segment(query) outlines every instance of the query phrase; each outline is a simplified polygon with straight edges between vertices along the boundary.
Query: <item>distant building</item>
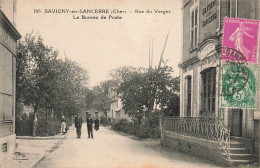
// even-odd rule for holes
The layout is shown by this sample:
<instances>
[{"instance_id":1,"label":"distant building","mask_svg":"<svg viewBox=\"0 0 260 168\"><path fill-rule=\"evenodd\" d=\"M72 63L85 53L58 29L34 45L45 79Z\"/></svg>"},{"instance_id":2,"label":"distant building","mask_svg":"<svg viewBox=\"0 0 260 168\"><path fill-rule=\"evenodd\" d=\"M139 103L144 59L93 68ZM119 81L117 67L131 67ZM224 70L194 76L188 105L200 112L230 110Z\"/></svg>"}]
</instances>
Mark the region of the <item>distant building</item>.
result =
<instances>
[{"instance_id":1,"label":"distant building","mask_svg":"<svg viewBox=\"0 0 260 168\"><path fill-rule=\"evenodd\" d=\"M224 16L235 18L260 19L260 0L254 0L250 1L246 0L183 0L183 4L182 8L183 14L183 30L182 53L181 60L179 64L180 70L180 119L176 118L171 121L182 128L183 134L195 137L204 137L211 140L219 140L216 137L222 138L216 130L223 125L226 129L230 128L231 142L231 147L225 150L229 152L231 160L235 162L245 162L249 160L255 159L259 162L259 152L260 110L224 109L219 109L219 101L220 65L220 61L222 50L223 20ZM235 147L232 146L234 141L247 148L247 151L237 148L237 154L232 153ZM168 127L173 133L177 127L173 124ZM194 150L191 142L185 147L191 147L190 150ZM209 157L212 156L207 152L203 152ZM260 94L260 90L258 86L258 97ZM166 121L170 124L170 118ZM217 158L214 154L213 159ZM258 98L258 107L260 103Z\"/></svg>"},{"instance_id":2,"label":"distant building","mask_svg":"<svg viewBox=\"0 0 260 168\"><path fill-rule=\"evenodd\" d=\"M0 161L4 158L9 154L15 153L16 142L15 127L15 103L16 71L17 42L17 41L21 36L15 27L16 25L16 4L17 4L16 0L0 0L0 146L1 144Z\"/></svg>"},{"instance_id":3,"label":"distant building","mask_svg":"<svg viewBox=\"0 0 260 168\"><path fill-rule=\"evenodd\" d=\"M86 121L86 118L89 113L93 119L97 119L98 117L99 121L101 117L105 117L104 111L102 111L92 108L93 109L88 109L85 113L83 112L81 113L81 117L82 116L84 121Z\"/></svg>"},{"instance_id":4,"label":"distant building","mask_svg":"<svg viewBox=\"0 0 260 168\"><path fill-rule=\"evenodd\" d=\"M118 98L111 101L110 105L110 109L107 115L108 119L108 121L112 123L113 124L117 123L121 120L119 119L125 119L129 121L130 122L132 121L130 116L127 114L123 108L121 101L122 100Z\"/></svg>"}]
</instances>

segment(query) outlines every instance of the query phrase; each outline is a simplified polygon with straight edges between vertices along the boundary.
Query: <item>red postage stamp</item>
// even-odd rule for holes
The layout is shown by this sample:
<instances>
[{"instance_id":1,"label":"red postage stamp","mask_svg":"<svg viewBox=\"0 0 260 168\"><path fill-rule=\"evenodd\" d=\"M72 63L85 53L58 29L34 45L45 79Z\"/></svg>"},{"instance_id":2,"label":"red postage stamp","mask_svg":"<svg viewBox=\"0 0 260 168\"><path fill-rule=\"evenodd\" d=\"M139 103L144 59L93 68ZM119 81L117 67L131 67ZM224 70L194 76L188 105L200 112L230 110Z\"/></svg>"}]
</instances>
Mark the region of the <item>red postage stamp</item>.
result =
<instances>
[{"instance_id":1,"label":"red postage stamp","mask_svg":"<svg viewBox=\"0 0 260 168\"><path fill-rule=\"evenodd\" d=\"M225 50L225 48L232 48L244 56L245 59L244 59L240 61L245 61L251 64L257 64L258 45L259 41L259 20L253 20L234 18L229 18L225 17L224 20L224 26L223 43L222 62L231 61L233 61L234 55L236 53L230 52L232 50Z\"/></svg>"}]
</instances>

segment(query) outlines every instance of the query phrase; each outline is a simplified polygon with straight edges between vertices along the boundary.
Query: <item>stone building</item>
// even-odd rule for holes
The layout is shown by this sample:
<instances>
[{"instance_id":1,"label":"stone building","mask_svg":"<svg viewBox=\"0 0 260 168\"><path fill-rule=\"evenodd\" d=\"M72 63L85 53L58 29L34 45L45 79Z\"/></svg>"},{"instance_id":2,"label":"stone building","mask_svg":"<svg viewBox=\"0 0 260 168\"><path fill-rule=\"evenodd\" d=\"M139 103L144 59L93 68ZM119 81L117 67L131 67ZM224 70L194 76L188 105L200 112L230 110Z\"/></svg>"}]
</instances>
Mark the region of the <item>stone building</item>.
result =
<instances>
[{"instance_id":1,"label":"stone building","mask_svg":"<svg viewBox=\"0 0 260 168\"><path fill-rule=\"evenodd\" d=\"M121 120L119 119L125 119L129 121L130 122L132 121L130 116L127 114L123 108L123 106L121 102L121 99L118 98L114 99L114 100L110 102L110 109L107 116L108 116L108 121L112 123L113 124L117 123Z\"/></svg>"},{"instance_id":2,"label":"stone building","mask_svg":"<svg viewBox=\"0 0 260 168\"><path fill-rule=\"evenodd\" d=\"M21 37L15 27L16 23L15 24L16 16L16 0L0 0L0 146L1 144L0 160L15 152L16 143L15 126L15 89L16 83L15 79L16 73L16 66L17 44L17 40Z\"/></svg>"},{"instance_id":3,"label":"stone building","mask_svg":"<svg viewBox=\"0 0 260 168\"><path fill-rule=\"evenodd\" d=\"M201 155L195 148L196 144L201 143L196 138L214 140L220 144L221 138L218 131L223 133L223 130L230 128L230 140L226 139L229 149L225 148L230 163L239 162L247 162L255 159L259 162L259 123L260 115L259 106L257 110L227 109L219 109L220 82L220 61L222 50L223 20L225 16L233 18L260 19L260 0L254 0L250 1L244 0L183 0L182 10L183 26L182 56L179 64L180 70L180 119L175 118L162 121L164 125L164 129L173 132L178 128L168 124L170 121L183 128L178 130L187 136L197 137L186 144L187 152L194 152L199 155ZM209 146L201 146L201 149L211 148L215 145L218 149L218 144L210 144ZM232 142L238 143L244 147L234 149ZM206 150L204 157L212 157ZM173 137L176 141L180 142L181 137ZM260 89L258 86L258 96L260 93ZM212 155L213 158L207 158L214 160L215 155ZM220 126L225 127L219 131ZM163 136L167 138L167 133ZM260 102L258 98L258 107ZM207 131L200 132L204 129ZM236 150L235 154L232 150ZM194 130L195 132L189 131Z\"/></svg>"}]
</instances>

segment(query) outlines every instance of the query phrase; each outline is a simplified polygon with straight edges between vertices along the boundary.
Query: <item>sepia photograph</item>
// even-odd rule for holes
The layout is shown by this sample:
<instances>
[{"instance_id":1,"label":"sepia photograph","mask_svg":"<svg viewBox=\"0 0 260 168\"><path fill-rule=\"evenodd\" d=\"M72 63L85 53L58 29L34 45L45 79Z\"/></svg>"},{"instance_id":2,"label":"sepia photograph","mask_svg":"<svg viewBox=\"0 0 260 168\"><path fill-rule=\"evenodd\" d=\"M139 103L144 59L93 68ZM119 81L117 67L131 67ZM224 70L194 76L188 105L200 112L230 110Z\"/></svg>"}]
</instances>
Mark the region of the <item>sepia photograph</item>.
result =
<instances>
[{"instance_id":1,"label":"sepia photograph","mask_svg":"<svg viewBox=\"0 0 260 168\"><path fill-rule=\"evenodd\" d=\"M0 0L0 168L164 168L259 167L260 158L260 88L258 84L260 79L259 59L260 49L260 0L82 0Z\"/></svg>"}]
</instances>

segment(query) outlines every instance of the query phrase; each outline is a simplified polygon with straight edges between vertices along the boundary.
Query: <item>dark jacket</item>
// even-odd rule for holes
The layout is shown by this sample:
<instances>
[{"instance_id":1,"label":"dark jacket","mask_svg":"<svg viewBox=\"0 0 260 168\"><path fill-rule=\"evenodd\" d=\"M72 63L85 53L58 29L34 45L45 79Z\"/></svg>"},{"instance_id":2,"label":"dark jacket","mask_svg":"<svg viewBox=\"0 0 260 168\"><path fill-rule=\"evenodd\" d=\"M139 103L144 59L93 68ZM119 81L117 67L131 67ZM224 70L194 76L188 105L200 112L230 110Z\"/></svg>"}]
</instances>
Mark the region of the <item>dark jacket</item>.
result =
<instances>
[{"instance_id":1,"label":"dark jacket","mask_svg":"<svg viewBox=\"0 0 260 168\"><path fill-rule=\"evenodd\" d=\"M79 117L75 117L74 124L75 122L75 127L77 128L81 128L82 127L82 123L83 123L82 119L79 115Z\"/></svg>"},{"instance_id":2,"label":"dark jacket","mask_svg":"<svg viewBox=\"0 0 260 168\"><path fill-rule=\"evenodd\" d=\"M93 119L91 118L87 118L86 122L87 120L87 127L93 127Z\"/></svg>"}]
</instances>

